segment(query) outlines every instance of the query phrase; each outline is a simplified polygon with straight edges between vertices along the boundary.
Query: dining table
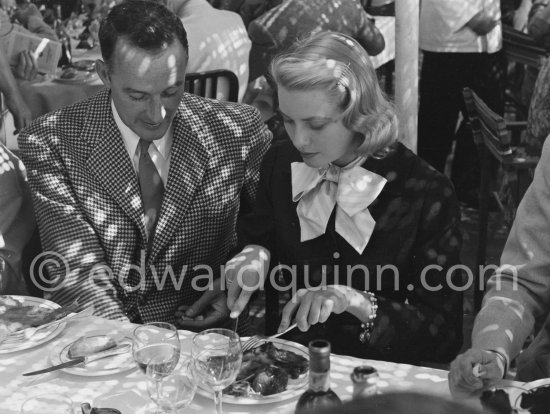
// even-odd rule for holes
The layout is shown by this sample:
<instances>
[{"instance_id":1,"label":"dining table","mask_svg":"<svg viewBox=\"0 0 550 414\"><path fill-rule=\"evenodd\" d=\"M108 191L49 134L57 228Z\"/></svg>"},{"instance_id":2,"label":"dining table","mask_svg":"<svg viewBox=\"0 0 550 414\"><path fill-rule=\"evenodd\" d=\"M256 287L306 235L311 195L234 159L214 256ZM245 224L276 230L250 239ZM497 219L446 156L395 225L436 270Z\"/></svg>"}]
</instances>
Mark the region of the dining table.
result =
<instances>
[{"instance_id":1,"label":"dining table","mask_svg":"<svg viewBox=\"0 0 550 414\"><path fill-rule=\"evenodd\" d=\"M83 335L93 335L98 333L131 337L136 325L128 322L109 320L94 315L83 318L67 321L63 329L48 341L31 348L7 353L0 353L0 414L19 414L22 403L31 396L47 394L62 394L69 397L78 408L84 402L121 409L122 414L135 414L151 412L145 375L133 364L124 370L97 376L79 375L66 370L60 370L34 376L21 376L26 372L38 370L52 365L60 351ZM446 397L450 397L447 378L448 371L427 367L372 360L364 360L353 357L331 354L331 387L343 401L351 399L353 388L350 375L354 368L361 365L368 365L376 368L379 374L378 392L384 393L394 391L412 391ZM301 392L288 399L274 400L270 403L247 405L224 403L224 413L292 413ZM215 412L214 401L206 395L197 393L185 413L204 413ZM179 330L181 345L182 360L190 357L194 332Z\"/></svg>"},{"instance_id":2,"label":"dining table","mask_svg":"<svg viewBox=\"0 0 550 414\"><path fill-rule=\"evenodd\" d=\"M95 73L84 81L60 78L62 68L58 68L57 74L50 76L44 76L37 81L20 83L20 91L34 118L84 99L94 94L104 87L104 85L100 78ZM94 61L101 58L100 50L98 44L89 49L77 49L74 44L72 53L73 63L85 61Z\"/></svg>"}]
</instances>

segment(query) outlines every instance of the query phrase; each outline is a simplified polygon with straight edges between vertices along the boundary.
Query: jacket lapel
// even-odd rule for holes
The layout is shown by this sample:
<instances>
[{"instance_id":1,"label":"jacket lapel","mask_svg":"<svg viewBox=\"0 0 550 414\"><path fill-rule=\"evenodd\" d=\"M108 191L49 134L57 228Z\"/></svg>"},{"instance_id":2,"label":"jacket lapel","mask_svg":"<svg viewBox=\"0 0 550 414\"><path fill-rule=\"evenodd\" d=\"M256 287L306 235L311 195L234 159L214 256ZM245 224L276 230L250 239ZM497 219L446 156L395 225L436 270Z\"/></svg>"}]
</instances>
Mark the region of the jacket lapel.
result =
<instances>
[{"instance_id":1,"label":"jacket lapel","mask_svg":"<svg viewBox=\"0 0 550 414\"><path fill-rule=\"evenodd\" d=\"M138 181L129 156L120 133L112 115L110 104L110 93L106 90L98 95L91 105L89 114L95 114L94 119L88 119L82 133L82 138L90 144L90 156L87 162L88 168L97 178L103 187L126 214L133 221L140 230L142 241L146 239L143 210ZM97 114L101 114L100 119L97 119ZM116 173L112 172L116 167Z\"/></svg>"},{"instance_id":2,"label":"jacket lapel","mask_svg":"<svg viewBox=\"0 0 550 414\"><path fill-rule=\"evenodd\" d=\"M170 159L170 164L167 185L161 210L155 233L151 254L149 260L153 261L161 249L167 244L186 216L195 194L201 183L211 155L200 138L196 130L184 118L181 106L174 119L174 133Z\"/></svg>"}]
</instances>

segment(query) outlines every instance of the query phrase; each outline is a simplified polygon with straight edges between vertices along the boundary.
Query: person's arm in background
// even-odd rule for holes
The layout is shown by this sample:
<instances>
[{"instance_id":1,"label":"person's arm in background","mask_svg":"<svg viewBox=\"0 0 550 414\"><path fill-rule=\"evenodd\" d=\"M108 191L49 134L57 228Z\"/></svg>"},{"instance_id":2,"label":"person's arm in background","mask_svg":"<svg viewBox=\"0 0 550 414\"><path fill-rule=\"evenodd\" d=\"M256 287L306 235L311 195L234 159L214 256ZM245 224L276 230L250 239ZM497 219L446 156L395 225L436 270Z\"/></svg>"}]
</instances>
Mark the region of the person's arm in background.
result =
<instances>
[{"instance_id":1,"label":"person's arm in background","mask_svg":"<svg viewBox=\"0 0 550 414\"><path fill-rule=\"evenodd\" d=\"M470 28L473 31L479 36L485 35L495 28L499 24L501 16L499 2L495 1L487 8L483 5L479 11L466 23L466 27Z\"/></svg>"},{"instance_id":2,"label":"person's arm in background","mask_svg":"<svg viewBox=\"0 0 550 414\"><path fill-rule=\"evenodd\" d=\"M24 101L19 89L18 85L7 60L3 53L0 53L0 92L4 95L6 106L12 114L14 119L14 123L17 131L29 124L32 120L32 115L30 110ZM36 67L32 61L33 59L28 52L24 52L20 57L20 62L18 66L15 70L21 77L32 77L32 71L36 76Z\"/></svg>"},{"instance_id":3,"label":"person's arm in background","mask_svg":"<svg viewBox=\"0 0 550 414\"><path fill-rule=\"evenodd\" d=\"M57 36L53 28L45 23L40 12L34 4L23 3L17 7L14 14L17 20L28 30L32 33L37 35L54 41L58 40Z\"/></svg>"},{"instance_id":4,"label":"person's arm in background","mask_svg":"<svg viewBox=\"0 0 550 414\"><path fill-rule=\"evenodd\" d=\"M0 175L0 294L29 295L23 272L22 265L23 250L31 238L35 227L35 223L31 198L26 176L26 171L21 161L3 145L0 142L0 170L4 171Z\"/></svg>"},{"instance_id":5,"label":"person's arm in background","mask_svg":"<svg viewBox=\"0 0 550 414\"><path fill-rule=\"evenodd\" d=\"M360 13L361 21L359 31L356 36L356 40L362 45L369 55L374 56L382 52L385 47L385 40L382 34L375 25L375 20L370 16L360 7L358 7L358 13Z\"/></svg>"},{"instance_id":6,"label":"person's arm in background","mask_svg":"<svg viewBox=\"0 0 550 414\"><path fill-rule=\"evenodd\" d=\"M550 262L550 141L546 140L542 155L535 172L535 177L520 204L501 258L501 265L495 274L488 281L488 290L484 298L482 308L476 318L472 334L472 348L460 356L453 362L449 376L451 392L458 396L473 394L501 379L506 369L494 369L498 360L495 355L486 360L489 350L496 351L502 355L507 364L519 354L526 339L532 330L536 319L546 317L550 308L550 280L548 276ZM478 363L485 366L486 374L475 379L471 368Z\"/></svg>"},{"instance_id":7,"label":"person's arm in background","mask_svg":"<svg viewBox=\"0 0 550 414\"><path fill-rule=\"evenodd\" d=\"M527 26L527 31L534 39L548 50L550 50L550 6L547 1L535 1L530 11Z\"/></svg>"},{"instance_id":8,"label":"person's arm in background","mask_svg":"<svg viewBox=\"0 0 550 414\"><path fill-rule=\"evenodd\" d=\"M516 30L524 32L527 28L529 13L532 7L532 0L522 0L520 5L513 13L513 26Z\"/></svg>"}]
</instances>

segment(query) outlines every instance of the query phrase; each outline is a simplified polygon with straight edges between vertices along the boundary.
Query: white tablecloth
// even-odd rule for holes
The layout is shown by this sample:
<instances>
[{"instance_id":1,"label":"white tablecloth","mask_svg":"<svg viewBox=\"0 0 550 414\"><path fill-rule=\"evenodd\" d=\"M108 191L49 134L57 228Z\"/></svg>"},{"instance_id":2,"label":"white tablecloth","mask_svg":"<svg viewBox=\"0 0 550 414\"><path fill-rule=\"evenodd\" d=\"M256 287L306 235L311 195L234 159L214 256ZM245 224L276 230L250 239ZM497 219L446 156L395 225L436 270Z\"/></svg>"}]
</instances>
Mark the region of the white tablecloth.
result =
<instances>
[{"instance_id":1,"label":"white tablecloth","mask_svg":"<svg viewBox=\"0 0 550 414\"><path fill-rule=\"evenodd\" d=\"M22 402L31 395L54 393L61 393L67 395L79 406L81 402L108 401L124 401L134 409L122 414L137 414L148 401L145 378L141 371L134 369L125 373L98 377L81 377L58 371L31 377L22 377L22 373L50 366L49 355L59 350L61 346L76 339L85 332L109 329L130 335L135 325L106 320L96 317L69 322L60 335L48 342L31 349L8 354L0 354L0 414L15 414L19 412ZM349 375L355 366L367 364L376 367L380 375L379 389L383 392L390 390L411 390L443 396L449 396L446 371L409 365L358 359L350 357L333 355L331 359L331 381L333 390L344 400L351 398L352 386ZM287 401L258 406L224 404L224 413L292 413L296 403L295 398ZM214 405L212 400L197 394L185 413L201 413L214 412ZM192 333L187 331L180 331L183 353L190 353Z\"/></svg>"},{"instance_id":2,"label":"white tablecloth","mask_svg":"<svg viewBox=\"0 0 550 414\"><path fill-rule=\"evenodd\" d=\"M68 83L63 83L50 79L45 80L41 82L24 83L19 86L23 97L30 109L34 118L86 98L95 93L105 86L98 77L94 77L94 79L88 82ZM100 52L98 46L90 50L78 49L73 50L73 61L76 62L82 60L95 60L100 58Z\"/></svg>"}]
</instances>

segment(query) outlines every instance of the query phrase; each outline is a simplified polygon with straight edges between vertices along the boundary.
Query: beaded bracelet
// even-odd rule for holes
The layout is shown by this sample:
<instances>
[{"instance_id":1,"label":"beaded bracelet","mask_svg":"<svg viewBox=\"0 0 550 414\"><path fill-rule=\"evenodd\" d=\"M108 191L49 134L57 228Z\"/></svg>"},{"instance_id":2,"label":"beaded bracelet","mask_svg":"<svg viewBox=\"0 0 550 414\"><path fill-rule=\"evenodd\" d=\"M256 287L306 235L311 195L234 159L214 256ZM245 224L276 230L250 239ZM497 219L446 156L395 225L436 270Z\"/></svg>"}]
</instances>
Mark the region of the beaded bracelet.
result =
<instances>
[{"instance_id":1,"label":"beaded bracelet","mask_svg":"<svg viewBox=\"0 0 550 414\"><path fill-rule=\"evenodd\" d=\"M371 311L368 317L368 321L361 323L361 331L359 335L359 341L363 344L370 342L371 335L374 329L374 322L377 316L378 304L377 298L373 293L368 291L364 291L368 298L371 304Z\"/></svg>"}]
</instances>

